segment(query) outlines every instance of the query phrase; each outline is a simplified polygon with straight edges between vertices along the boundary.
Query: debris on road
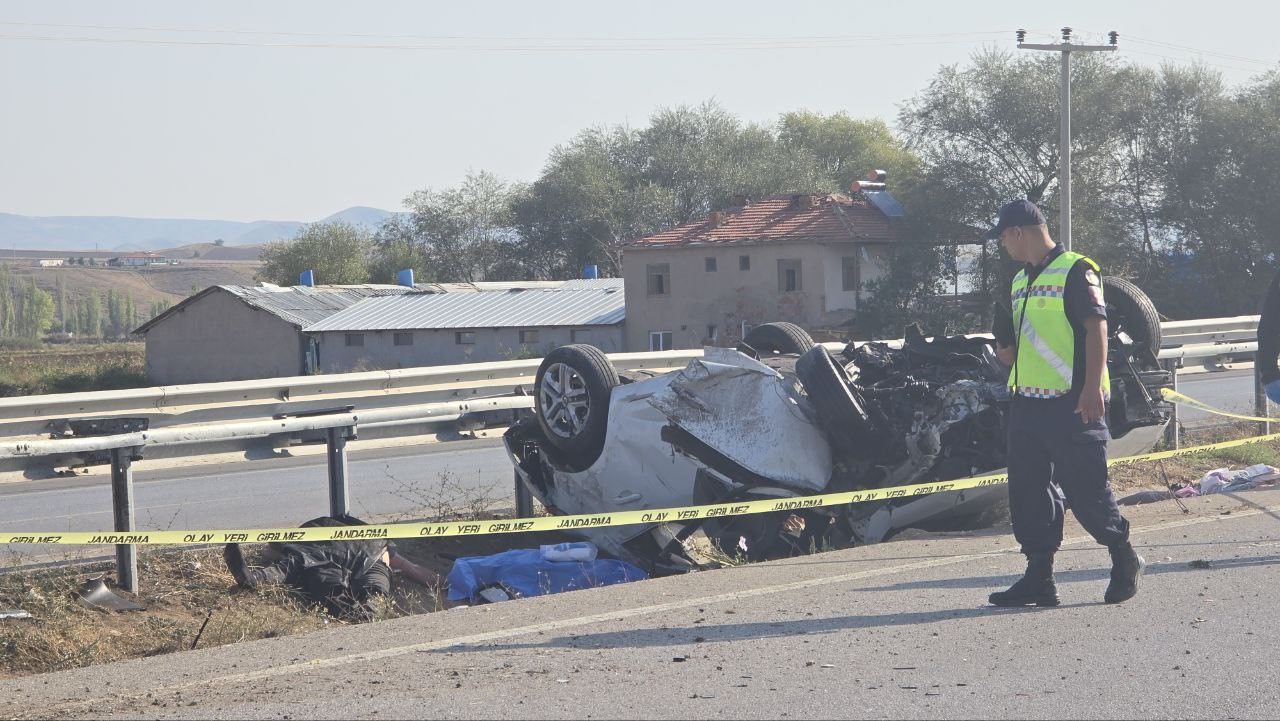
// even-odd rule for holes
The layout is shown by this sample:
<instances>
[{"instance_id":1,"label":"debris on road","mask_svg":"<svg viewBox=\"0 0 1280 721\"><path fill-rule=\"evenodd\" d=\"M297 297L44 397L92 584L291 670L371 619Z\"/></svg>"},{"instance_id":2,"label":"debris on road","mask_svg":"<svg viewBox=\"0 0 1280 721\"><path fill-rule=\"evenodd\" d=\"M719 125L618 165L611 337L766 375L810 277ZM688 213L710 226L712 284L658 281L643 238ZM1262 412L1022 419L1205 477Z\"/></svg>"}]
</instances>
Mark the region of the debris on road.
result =
<instances>
[{"instance_id":1,"label":"debris on road","mask_svg":"<svg viewBox=\"0 0 1280 721\"><path fill-rule=\"evenodd\" d=\"M28 612L20 609L10 609L0 608L0 620L11 619L29 619L33 616Z\"/></svg>"},{"instance_id":2,"label":"debris on road","mask_svg":"<svg viewBox=\"0 0 1280 721\"><path fill-rule=\"evenodd\" d=\"M1118 500L1118 505L1137 505L1175 499L1248 490L1274 485L1280 481L1280 469L1266 464L1256 464L1235 472L1227 467L1218 468L1207 472L1197 481L1170 485L1169 490L1145 490L1136 492Z\"/></svg>"},{"instance_id":3,"label":"debris on road","mask_svg":"<svg viewBox=\"0 0 1280 721\"><path fill-rule=\"evenodd\" d=\"M98 610L122 612L145 610L145 606L116 594L107 586L105 578L101 576L87 580L78 597L87 605Z\"/></svg>"}]
</instances>

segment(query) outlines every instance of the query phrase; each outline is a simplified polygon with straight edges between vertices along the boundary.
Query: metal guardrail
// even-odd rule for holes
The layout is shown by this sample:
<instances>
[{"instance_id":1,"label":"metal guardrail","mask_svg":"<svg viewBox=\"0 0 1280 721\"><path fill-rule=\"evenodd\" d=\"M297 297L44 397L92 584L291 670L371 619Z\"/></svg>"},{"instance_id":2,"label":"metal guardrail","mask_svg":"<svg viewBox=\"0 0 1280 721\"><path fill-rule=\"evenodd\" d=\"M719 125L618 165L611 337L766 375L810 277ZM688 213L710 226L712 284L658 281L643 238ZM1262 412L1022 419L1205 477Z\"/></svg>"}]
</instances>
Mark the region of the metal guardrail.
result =
<instances>
[{"instance_id":1,"label":"metal guardrail","mask_svg":"<svg viewBox=\"0 0 1280 721\"><path fill-rule=\"evenodd\" d=\"M346 441L361 432L456 422L474 413L532 408L531 385L541 359L533 359L331 375L310 376L0 399L0 469L71 462L87 453L109 452L116 532L134 531L132 462L147 455L192 455L191 445L223 443L239 448L263 439L286 439L305 432L325 432L331 514L347 513ZM1176 374L1181 361L1255 352L1256 316L1162 323L1169 334L1158 358ZM661 373L681 368L702 355L702 350L610 354L610 359L619 370ZM114 419L142 419L147 429L96 436L60 437L70 422L88 418L107 423ZM136 553L132 545L120 545L116 552L119 584L137 592ZM829 350L842 350L844 343L826 343Z\"/></svg>"}]
</instances>

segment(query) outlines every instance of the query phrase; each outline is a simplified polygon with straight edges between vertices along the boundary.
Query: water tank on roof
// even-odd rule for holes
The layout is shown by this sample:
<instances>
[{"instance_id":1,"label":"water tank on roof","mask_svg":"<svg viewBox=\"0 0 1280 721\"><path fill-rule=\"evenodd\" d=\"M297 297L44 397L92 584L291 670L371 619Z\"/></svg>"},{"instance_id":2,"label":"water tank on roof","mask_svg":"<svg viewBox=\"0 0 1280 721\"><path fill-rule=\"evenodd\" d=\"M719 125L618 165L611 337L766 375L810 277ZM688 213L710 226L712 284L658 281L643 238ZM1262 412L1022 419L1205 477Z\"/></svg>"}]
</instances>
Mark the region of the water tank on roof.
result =
<instances>
[{"instance_id":1,"label":"water tank on roof","mask_svg":"<svg viewBox=\"0 0 1280 721\"><path fill-rule=\"evenodd\" d=\"M315 284L314 270L308 269L299 274L299 284L308 287L313 287Z\"/></svg>"},{"instance_id":2,"label":"water tank on roof","mask_svg":"<svg viewBox=\"0 0 1280 721\"><path fill-rule=\"evenodd\" d=\"M405 287L413 288L415 284L414 281L414 270L411 268L398 271L397 276L397 284Z\"/></svg>"},{"instance_id":3,"label":"water tank on roof","mask_svg":"<svg viewBox=\"0 0 1280 721\"><path fill-rule=\"evenodd\" d=\"M583 267L583 279L598 279L598 266L595 264L590 264Z\"/></svg>"}]
</instances>

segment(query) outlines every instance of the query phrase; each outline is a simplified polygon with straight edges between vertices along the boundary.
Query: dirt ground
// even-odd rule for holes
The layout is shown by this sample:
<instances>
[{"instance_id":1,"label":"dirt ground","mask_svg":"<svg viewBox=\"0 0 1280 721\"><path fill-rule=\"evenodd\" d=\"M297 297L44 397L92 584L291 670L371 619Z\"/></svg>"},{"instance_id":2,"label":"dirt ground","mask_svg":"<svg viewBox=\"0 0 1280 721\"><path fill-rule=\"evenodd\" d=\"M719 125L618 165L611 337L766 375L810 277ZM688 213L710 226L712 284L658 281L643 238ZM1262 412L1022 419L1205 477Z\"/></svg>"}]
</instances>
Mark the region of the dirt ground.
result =
<instances>
[{"instance_id":1,"label":"dirt ground","mask_svg":"<svg viewBox=\"0 0 1280 721\"><path fill-rule=\"evenodd\" d=\"M103 296L112 289L133 297L137 307L145 311L152 302L165 301L175 304L192 294L209 286L221 284L256 285L255 274L260 266L252 262L214 262L184 261L184 265L151 267L139 269L71 266L56 268L38 268L19 266L11 268L14 288L30 282L27 276L34 277L39 287L51 293L55 292L60 278L70 297L79 301L94 293Z\"/></svg>"}]
</instances>

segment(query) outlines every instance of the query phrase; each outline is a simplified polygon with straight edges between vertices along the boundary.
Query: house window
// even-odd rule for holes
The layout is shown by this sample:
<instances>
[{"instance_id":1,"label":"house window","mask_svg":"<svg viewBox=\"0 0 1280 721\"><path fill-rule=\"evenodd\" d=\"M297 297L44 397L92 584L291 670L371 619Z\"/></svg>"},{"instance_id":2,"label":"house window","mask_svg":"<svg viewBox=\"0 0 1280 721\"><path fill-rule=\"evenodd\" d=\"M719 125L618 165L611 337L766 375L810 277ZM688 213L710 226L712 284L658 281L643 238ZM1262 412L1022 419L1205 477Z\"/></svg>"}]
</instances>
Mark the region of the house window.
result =
<instances>
[{"instance_id":1,"label":"house window","mask_svg":"<svg viewBox=\"0 0 1280 721\"><path fill-rule=\"evenodd\" d=\"M708 324L707 327L706 337L709 341L713 342L717 340L718 327L714 324Z\"/></svg>"},{"instance_id":2,"label":"house window","mask_svg":"<svg viewBox=\"0 0 1280 721\"><path fill-rule=\"evenodd\" d=\"M750 255L740 255L739 258L739 267L740 271L745 271L750 270Z\"/></svg>"},{"instance_id":3,"label":"house window","mask_svg":"<svg viewBox=\"0 0 1280 721\"><path fill-rule=\"evenodd\" d=\"M802 290L801 268L799 259L780 259L778 262L778 272L779 292L797 292Z\"/></svg>"},{"instance_id":4,"label":"house window","mask_svg":"<svg viewBox=\"0 0 1280 721\"><path fill-rule=\"evenodd\" d=\"M705 272L717 272L717 259L714 257L708 257L704 259L705 267Z\"/></svg>"},{"instance_id":5,"label":"house window","mask_svg":"<svg viewBox=\"0 0 1280 721\"><path fill-rule=\"evenodd\" d=\"M345 347L364 347L364 333L345 333Z\"/></svg>"},{"instance_id":6,"label":"house window","mask_svg":"<svg viewBox=\"0 0 1280 721\"><path fill-rule=\"evenodd\" d=\"M670 331L654 331L649 334L650 344L650 351L663 351L672 350L673 342L673 333Z\"/></svg>"},{"instance_id":7,"label":"house window","mask_svg":"<svg viewBox=\"0 0 1280 721\"><path fill-rule=\"evenodd\" d=\"M842 258L842 290L847 291L859 291L859 266L857 256L846 256Z\"/></svg>"},{"instance_id":8,"label":"house window","mask_svg":"<svg viewBox=\"0 0 1280 721\"><path fill-rule=\"evenodd\" d=\"M395 332L394 334L393 341L395 346L413 346L413 333L409 332Z\"/></svg>"},{"instance_id":9,"label":"house window","mask_svg":"<svg viewBox=\"0 0 1280 721\"><path fill-rule=\"evenodd\" d=\"M647 266L648 286L648 295L666 295L670 293L670 271L669 264L653 264Z\"/></svg>"},{"instance_id":10,"label":"house window","mask_svg":"<svg viewBox=\"0 0 1280 721\"><path fill-rule=\"evenodd\" d=\"M521 330L519 333L519 340L521 344L531 344L539 342L539 334L538 330Z\"/></svg>"},{"instance_id":11,"label":"house window","mask_svg":"<svg viewBox=\"0 0 1280 721\"><path fill-rule=\"evenodd\" d=\"M571 343L590 343L591 329L571 329L570 336Z\"/></svg>"},{"instance_id":12,"label":"house window","mask_svg":"<svg viewBox=\"0 0 1280 721\"><path fill-rule=\"evenodd\" d=\"M457 331L455 334L455 340L456 344L467 345L475 343L475 331Z\"/></svg>"}]
</instances>

